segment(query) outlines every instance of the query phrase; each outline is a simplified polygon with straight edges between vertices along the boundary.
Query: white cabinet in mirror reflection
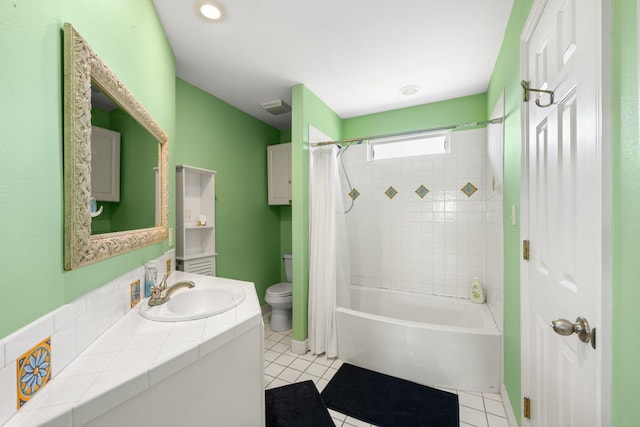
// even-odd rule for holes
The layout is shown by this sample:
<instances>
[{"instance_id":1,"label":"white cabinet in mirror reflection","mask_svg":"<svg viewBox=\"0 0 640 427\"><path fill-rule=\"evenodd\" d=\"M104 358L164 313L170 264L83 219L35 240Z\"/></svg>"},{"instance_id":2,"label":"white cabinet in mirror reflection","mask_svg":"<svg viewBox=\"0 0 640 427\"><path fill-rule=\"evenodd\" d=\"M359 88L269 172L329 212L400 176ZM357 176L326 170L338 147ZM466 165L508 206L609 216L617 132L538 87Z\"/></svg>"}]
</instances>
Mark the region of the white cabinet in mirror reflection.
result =
<instances>
[{"instance_id":1,"label":"white cabinet in mirror reflection","mask_svg":"<svg viewBox=\"0 0 640 427\"><path fill-rule=\"evenodd\" d=\"M178 269L187 272L216 276L215 213L215 171L208 170L179 164L176 168L176 223L177 229L176 252L176 263Z\"/></svg>"},{"instance_id":2,"label":"white cabinet in mirror reflection","mask_svg":"<svg viewBox=\"0 0 640 427\"><path fill-rule=\"evenodd\" d=\"M92 195L97 201L120 202L120 133L107 129L95 126L91 126L91 183Z\"/></svg>"},{"instance_id":3,"label":"white cabinet in mirror reflection","mask_svg":"<svg viewBox=\"0 0 640 427\"><path fill-rule=\"evenodd\" d=\"M285 143L281 144L273 145L267 147L268 161L268 205L290 205L292 197L291 194L291 143Z\"/></svg>"}]
</instances>

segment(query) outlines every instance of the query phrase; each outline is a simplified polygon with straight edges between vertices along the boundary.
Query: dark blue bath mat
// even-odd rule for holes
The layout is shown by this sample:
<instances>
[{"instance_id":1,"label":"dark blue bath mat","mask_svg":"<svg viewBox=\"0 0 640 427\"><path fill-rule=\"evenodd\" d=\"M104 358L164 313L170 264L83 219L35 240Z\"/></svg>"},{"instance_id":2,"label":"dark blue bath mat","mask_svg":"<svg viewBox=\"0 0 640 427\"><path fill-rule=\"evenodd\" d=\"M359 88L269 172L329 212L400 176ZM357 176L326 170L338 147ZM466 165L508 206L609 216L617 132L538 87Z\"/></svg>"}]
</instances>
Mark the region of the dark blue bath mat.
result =
<instances>
[{"instance_id":1,"label":"dark blue bath mat","mask_svg":"<svg viewBox=\"0 0 640 427\"><path fill-rule=\"evenodd\" d=\"M322 398L328 407L344 414L381 427L459 427L459 411L457 395L345 363L339 369L321 393Z\"/></svg>"},{"instance_id":2,"label":"dark blue bath mat","mask_svg":"<svg viewBox=\"0 0 640 427\"><path fill-rule=\"evenodd\" d=\"M336 427L313 381L306 381L266 390L265 395L266 427Z\"/></svg>"}]
</instances>

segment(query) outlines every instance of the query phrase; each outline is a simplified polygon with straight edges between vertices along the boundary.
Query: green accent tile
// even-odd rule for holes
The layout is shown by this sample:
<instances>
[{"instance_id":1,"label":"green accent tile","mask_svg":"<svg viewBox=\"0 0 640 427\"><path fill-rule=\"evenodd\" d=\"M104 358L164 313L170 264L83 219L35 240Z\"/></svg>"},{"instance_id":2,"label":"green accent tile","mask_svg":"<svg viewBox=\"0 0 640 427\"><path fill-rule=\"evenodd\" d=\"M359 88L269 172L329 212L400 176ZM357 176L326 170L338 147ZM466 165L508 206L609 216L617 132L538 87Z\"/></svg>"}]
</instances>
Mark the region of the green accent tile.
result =
<instances>
[{"instance_id":1,"label":"green accent tile","mask_svg":"<svg viewBox=\"0 0 640 427\"><path fill-rule=\"evenodd\" d=\"M415 191L415 192L420 198L424 198L430 191L428 188L423 185L420 185Z\"/></svg>"},{"instance_id":2,"label":"green accent tile","mask_svg":"<svg viewBox=\"0 0 640 427\"><path fill-rule=\"evenodd\" d=\"M385 192L385 194L389 199L393 199L398 193L391 185Z\"/></svg>"},{"instance_id":3,"label":"green accent tile","mask_svg":"<svg viewBox=\"0 0 640 427\"><path fill-rule=\"evenodd\" d=\"M461 191L469 197L470 197L477 191L477 187L475 187L472 183L468 182L465 186L462 187Z\"/></svg>"},{"instance_id":4,"label":"green accent tile","mask_svg":"<svg viewBox=\"0 0 640 427\"><path fill-rule=\"evenodd\" d=\"M354 187L351 192L348 193L348 195L355 201L359 196L360 194Z\"/></svg>"}]
</instances>

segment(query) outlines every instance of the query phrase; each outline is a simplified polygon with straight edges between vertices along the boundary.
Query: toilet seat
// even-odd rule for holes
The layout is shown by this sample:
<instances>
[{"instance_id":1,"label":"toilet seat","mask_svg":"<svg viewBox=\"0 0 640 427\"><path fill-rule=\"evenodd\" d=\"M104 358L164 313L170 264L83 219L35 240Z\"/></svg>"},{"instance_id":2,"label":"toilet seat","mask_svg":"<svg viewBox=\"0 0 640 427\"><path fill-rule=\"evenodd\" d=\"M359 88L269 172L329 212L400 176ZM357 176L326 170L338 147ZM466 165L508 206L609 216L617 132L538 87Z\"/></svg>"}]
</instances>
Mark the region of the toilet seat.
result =
<instances>
[{"instance_id":1,"label":"toilet seat","mask_svg":"<svg viewBox=\"0 0 640 427\"><path fill-rule=\"evenodd\" d=\"M269 286L266 291L266 296L270 297L281 298L290 297L292 294L292 283L288 282L282 282Z\"/></svg>"}]
</instances>

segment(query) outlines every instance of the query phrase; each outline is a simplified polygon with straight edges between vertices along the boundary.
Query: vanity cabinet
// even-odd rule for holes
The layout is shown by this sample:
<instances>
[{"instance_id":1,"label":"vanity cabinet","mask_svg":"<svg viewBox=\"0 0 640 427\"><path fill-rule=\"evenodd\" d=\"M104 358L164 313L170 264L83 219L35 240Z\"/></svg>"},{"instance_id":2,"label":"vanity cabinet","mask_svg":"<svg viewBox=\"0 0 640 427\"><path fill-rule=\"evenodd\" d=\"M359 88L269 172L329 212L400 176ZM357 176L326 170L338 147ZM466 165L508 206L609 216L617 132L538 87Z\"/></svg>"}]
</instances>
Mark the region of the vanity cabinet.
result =
<instances>
[{"instance_id":1,"label":"vanity cabinet","mask_svg":"<svg viewBox=\"0 0 640 427\"><path fill-rule=\"evenodd\" d=\"M292 200L291 183L291 143L285 143L281 144L273 145L267 147L268 168L268 205L291 205Z\"/></svg>"},{"instance_id":2,"label":"vanity cabinet","mask_svg":"<svg viewBox=\"0 0 640 427\"><path fill-rule=\"evenodd\" d=\"M176 169L176 266L178 270L214 276L216 275L215 216L215 171L183 165L178 165Z\"/></svg>"}]
</instances>

